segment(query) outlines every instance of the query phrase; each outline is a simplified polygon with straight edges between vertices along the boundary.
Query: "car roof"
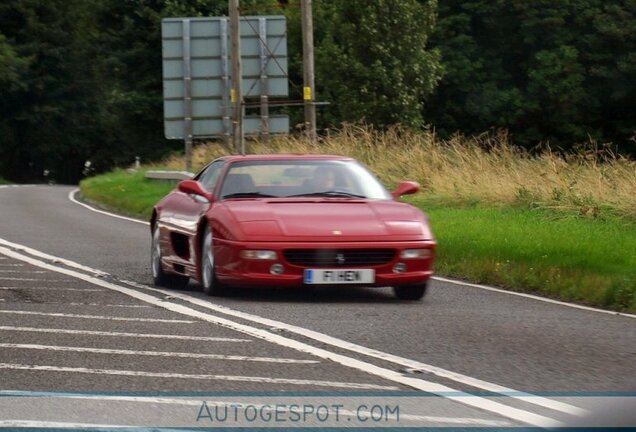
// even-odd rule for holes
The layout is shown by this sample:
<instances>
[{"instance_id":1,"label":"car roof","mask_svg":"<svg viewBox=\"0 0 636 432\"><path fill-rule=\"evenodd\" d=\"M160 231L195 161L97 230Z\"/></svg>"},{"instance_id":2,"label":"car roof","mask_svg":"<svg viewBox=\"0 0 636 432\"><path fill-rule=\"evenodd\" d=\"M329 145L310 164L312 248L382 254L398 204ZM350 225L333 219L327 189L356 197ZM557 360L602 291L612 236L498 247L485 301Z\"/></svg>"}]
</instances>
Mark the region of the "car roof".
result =
<instances>
[{"instance_id":1,"label":"car roof","mask_svg":"<svg viewBox=\"0 0 636 432\"><path fill-rule=\"evenodd\" d=\"M354 160L350 157L335 155L309 154L251 154L249 155L232 155L219 158L220 160L224 160L229 162L246 161L270 161L287 160L291 161L310 160L332 160L347 161Z\"/></svg>"}]
</instances>

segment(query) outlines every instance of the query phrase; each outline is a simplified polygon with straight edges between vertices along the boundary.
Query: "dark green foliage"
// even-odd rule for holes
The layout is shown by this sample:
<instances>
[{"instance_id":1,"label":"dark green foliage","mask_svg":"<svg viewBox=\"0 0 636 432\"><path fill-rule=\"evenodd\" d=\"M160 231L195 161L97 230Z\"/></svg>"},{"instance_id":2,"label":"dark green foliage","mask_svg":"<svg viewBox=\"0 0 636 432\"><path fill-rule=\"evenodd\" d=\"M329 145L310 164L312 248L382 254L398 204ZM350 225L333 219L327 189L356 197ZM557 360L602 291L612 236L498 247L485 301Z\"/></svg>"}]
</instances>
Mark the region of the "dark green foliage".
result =
<instances>
[{"instance_id":1,"label":"dark green foliage","mask_svg":"<svg viewBox=\"0 0 636 432\"><path fill-rule=\"evenodd\" d=\"M172 147L163 136L162 113L161 52L161 13L164 6L162 1L133 1L105 0L100 2L95 10L96 26L98 30L95 42L100 51L96 61L100 82L95 84L102 88L102 103L98 117L103 123L102 144L91 157L96 162L107 167L114 165L130 164L137 155L144 160L159 157Z\"/></svg>"},{"instance_id":2,"label":"dark green foliage","mask_svg":"<svg viewBox=\"0 0 636 432\"><path fill-rule=\"evenodd\" d=\"M332 104L323 109L323 123L337 125L342 121L355 122L362 120L382 127L398 123L413 127L423 127L422 109L424 100L434 89L440 77L441 71L438 52L427 48L427 39L434 26L436 1L418 2L414 0L357 0L334 2L324 0L315 2L316 50L316 80L319 99L328 101Z\"/></svg>"},{"instance_id":3,"label":"dark green foliage","mask_svg":"<svg viewBox=\"0 0 636 432\"><path fill-rule=\"evenodd\" d=\"M633 136L636 131L633 102L636 98L636 3L630 0L607 2L600 0L544 0L528 2L499 0L450 0L439 3L439 25L433 42L441 51L446 73L430 105L427 119L447 134L459 130L465 133L479 133L490 128L509 128L516 142L531 147L540 142L549 142L567 148L578 142L588 142L590 137L601 142L612 141L624 150L633 149Z\"/></svg>"},{"instance_id":4,"label":"dark green foliage","mask_svg":"<svg viewBox=\"0 0 636 432\"><path fill-rule=\"evenodd\" d=\"M28 61L19 57L12 46L7 41L6 37L0 32L0 86L2 86L7 94L11 91L16 91L21 86L20 77L28 63Z\"/></svg>"},{"instance_id":5,"label":"dark green foliage","mask_svg":"<svg viewBox=\"0 0 636 432\"><path fill-rule=\"evenodd\" d=\"M91 112L96 103L95 94L92 90L93 72L86 60L92 57L92 48L88 42L86 20L89 4L79 0L54 0L45 2L33 0L11 0L0 3L0 22L4 38L0 41L1 61L9 62L9 67L1 78L8 84L0 86L0 140L0 160L2 174L13 180L25 180L44 177L44 170L51 170L50 176L54 175L64 179L77 176L76 162L80 163L89 141L93 117Z\"/></svg>"}]
</instances>

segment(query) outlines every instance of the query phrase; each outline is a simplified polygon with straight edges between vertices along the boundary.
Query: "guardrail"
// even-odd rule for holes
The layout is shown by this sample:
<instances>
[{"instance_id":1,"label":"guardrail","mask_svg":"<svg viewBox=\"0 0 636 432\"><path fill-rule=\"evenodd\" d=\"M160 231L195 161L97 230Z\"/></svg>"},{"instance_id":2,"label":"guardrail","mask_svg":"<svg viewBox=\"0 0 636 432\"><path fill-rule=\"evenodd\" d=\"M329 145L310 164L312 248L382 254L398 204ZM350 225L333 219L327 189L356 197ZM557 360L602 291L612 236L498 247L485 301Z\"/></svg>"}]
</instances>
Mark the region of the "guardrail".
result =
<instances>
[{"instance_id":1,"label":"guardrail","mask_svg":"<svg viewBox=\"0 0 636 432\"><path fill-rule=\"evenodd\" d=\"M190 172L184 171L148 171L145 173L145 177L151 179L169 181L179 181L187 179L191 179L195 174Z\"/></svg>"}]
</instances>

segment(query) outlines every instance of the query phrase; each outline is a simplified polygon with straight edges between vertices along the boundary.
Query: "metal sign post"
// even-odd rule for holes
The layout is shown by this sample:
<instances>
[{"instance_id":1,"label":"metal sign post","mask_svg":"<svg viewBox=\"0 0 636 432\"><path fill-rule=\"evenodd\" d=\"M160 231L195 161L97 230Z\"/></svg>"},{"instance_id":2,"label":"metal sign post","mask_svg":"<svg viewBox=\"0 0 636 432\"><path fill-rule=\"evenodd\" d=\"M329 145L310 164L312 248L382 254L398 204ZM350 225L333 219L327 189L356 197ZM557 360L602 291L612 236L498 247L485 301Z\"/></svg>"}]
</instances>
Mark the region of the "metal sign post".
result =
<instances>
[{"instance_id":1,"label":"metal sign post","mask_svg":"<svg viewBox=\"0 0 636 432\"><path fill-rule=\"evenodd\" d=\"M229 65L228 42L228 24L227 20L220 20L220 41L221 57L222 79L222 98L223 110L222 114L223 122L223 141L227 148L230 146L231 138L231 116L230 93L231 91Z\"/></svg>"},{"instance_id":2,"label":"metal sign post","mask_svg":"<svg viewBox=\"0 0 636 432\"><path fill-rule=\"evenodd\" d=\"M232 58L232 92L233 114L232 118L233 130L233 144L235 152L239 152L245 154L243 130L243 105L242 82L241 54L240 43L239 0L230 0L229 4L230 26L230 34Z\"/></svg>"},{"instance_id":3,"label":"metal sign post","mask_svg":"<svg viewBox=\"0 0 636 432\"><path fill-rule=\"evenodd\" d=\"M313 30L312 7L311 0L301 0L302 15L303 55L304 83L303 96L305 108L305 125L307 133L311 140L315 142L316 136L316 114L314 76L314 49Z\"/></svg>"},{"instance_id":4,"label":"metal sign post","mask_svg":"<svg viewBox=\"0 0 636 432\"><path fill-rule=\"evenodd\" d=\"M268 61L267 44L267 28L265 18L259 18L259 51L261 63L260 86L261 86L260 99L261 133L260 134L262 143L266 145L269 143L269 113L267 76L266 71Z\"/></svg>"},{"instance_id":5,"label":"metal sign post","mask_svg":"<svg viewBox=\"0 0 636 432\"><path fill-rule=\"evenodd\" d=\"M184 97L184 130L185 152L185 171L191 171L192 165L193 129L192 131L192 103L191 80L191 70L190 59L191 55L190 36L190 19L184 19L182 29L183 53L183 75Z\"/></svg>"}]
</instances>

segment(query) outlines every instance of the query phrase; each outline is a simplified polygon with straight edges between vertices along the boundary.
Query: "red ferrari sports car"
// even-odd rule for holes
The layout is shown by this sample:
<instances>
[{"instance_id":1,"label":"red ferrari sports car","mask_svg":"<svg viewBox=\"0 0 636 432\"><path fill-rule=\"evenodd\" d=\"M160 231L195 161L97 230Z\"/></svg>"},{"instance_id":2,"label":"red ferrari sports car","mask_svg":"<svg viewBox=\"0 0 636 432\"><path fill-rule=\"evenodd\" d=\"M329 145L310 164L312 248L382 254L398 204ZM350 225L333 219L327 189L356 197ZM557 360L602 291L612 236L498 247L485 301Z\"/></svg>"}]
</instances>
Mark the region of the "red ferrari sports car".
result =
<instances>
[{"instance_id":1,"label":"red ferrari sports car","mask_svg":"<svg viewBox=\"0 0 636 432\"><path fill-rule=\"evenodd\" d=\"M349 157L318 155L248 155L223 157L212 162L192 179L182 181L177 188L156 204L150 222L152 238L151 257L152 276L156 285L176 287L186 285L190 278L197 280L209 295L220 295L230 286L295 287L319 285L391 286L399 299L418 300L425 294L428 280L431 276L436 244L424 214L413 206L397 201L400 196L415 193L420 186L414 182L402 182L392 194L362 165Z\"/></svg>"}]
</instances>

